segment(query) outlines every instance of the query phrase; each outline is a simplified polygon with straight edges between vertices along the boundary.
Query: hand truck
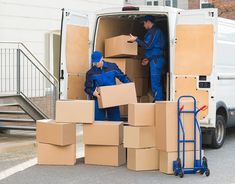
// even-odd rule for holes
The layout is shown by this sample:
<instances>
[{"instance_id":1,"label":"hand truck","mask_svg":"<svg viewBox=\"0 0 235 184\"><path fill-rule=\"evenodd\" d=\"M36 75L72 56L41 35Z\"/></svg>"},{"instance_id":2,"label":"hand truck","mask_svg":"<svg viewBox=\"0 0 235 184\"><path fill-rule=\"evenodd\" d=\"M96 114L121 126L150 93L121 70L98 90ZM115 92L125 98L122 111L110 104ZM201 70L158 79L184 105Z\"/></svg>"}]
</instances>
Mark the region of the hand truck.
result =
<instances>
[{"instance_id":1,"label":"hand truck","mask_svg":"<svg viewBox=\"0 0 235 184\"><path fill-rule=\"evenodd\" d=\"M192 96L180 96L177 103L178 115L178 150L177 160L173 161L173 167L174 175L179 177L182 178L184 177L184 174L194 174L198 172L202 175L204 174L208 177L210 175L210 171L208 167L208 163L206 158L204 155L202 159L202 135L200 127L197 118L197 114L201 111L205 111L208 107L205 105L203 106L199 109L197 109L196 104L196 99ZM181 115L185 113L190 113L194 115L194 139L192 140L186 140L185 138L185 134L184 123L181 119ZM192 168L186 168L185 165L185 145L186 143L193 144L194 146L194 167ZM185 99L193 100L194 105L192 110L183 110L185 106L181 106L182 102L182 100L187 100ZM197 143L197 130L200 136L199 157L200 157L198 160L196 155ZM184 122L187 123L192 123L190 122ZM182 151L181 148L181 144L182 146ZM181 157L181 153L182 155L182 160ZM181 133L182 131L182 135L181 137Z\"/></svg>"}]
</instances>

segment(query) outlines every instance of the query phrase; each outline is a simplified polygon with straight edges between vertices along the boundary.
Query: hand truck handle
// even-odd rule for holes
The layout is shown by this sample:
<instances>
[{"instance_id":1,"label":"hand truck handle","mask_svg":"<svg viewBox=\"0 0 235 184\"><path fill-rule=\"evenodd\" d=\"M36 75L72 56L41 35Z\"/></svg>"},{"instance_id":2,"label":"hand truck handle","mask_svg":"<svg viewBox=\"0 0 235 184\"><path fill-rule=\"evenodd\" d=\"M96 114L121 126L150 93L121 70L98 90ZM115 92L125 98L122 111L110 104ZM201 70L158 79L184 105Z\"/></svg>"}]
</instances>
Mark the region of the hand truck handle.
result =
<instances>
[{"instance_id":1,"label":"hand truck handle","mask_svg":"<svg viewBox=\"0 0 235 184\"><path fill-rule=\"evenodd\" d=\"M184 105L182 105L179 111L181 112L184 108Z\"/></svg>"},{"instance_id":2,"label":"hand truck handle","mask_svg":"<svg viewBox=\"0 0 235 184\"><path fill-rule=\"evenodd\" d=\"M200 109L199 107L199 111L204 111L209 108L207 107L209 106L206 105L202 106Z\"/></svg>"}]
</instances>

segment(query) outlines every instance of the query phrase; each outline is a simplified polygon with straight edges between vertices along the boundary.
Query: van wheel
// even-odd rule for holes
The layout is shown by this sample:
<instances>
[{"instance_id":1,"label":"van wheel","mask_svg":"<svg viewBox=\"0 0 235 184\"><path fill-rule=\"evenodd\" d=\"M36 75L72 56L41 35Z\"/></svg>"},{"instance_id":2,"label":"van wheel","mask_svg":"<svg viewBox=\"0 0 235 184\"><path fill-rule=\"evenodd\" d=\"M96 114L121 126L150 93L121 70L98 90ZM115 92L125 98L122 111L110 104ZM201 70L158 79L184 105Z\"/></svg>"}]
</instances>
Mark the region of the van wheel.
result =
<instances>
[{"instance_id":1,"label":"van wheel","mask_svg":"<svg viewBox=\"0 0 235 184\"><path fill-rule=\"evenodd\" d=\"M223 144L225 139L226 131L225 124L226 126L225 118L221 115L217 115L216 118L216 127L214 131L213 130L212 139L212 147L217 149L221 147L222 147Z\"/></svg>"}]
</instances>

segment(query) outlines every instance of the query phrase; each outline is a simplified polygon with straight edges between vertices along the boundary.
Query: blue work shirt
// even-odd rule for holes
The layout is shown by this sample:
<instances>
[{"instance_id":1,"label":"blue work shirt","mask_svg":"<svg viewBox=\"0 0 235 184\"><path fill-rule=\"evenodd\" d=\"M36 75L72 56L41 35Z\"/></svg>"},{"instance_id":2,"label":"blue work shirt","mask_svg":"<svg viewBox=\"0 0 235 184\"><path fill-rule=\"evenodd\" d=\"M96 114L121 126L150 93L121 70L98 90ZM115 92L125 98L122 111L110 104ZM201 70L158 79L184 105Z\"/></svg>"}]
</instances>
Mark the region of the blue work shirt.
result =
<instances>
[{"instance_id":1,"label":"blue work shirt","mask_svg":"<svg viewBox=\"0 0 235 184\"><path fill-rule=\"evenodd\" d=\"M86 77L85 88L85 92L92 97L95 90L97 88L95 87L116 85L116 80L114 79L118 78L121 82L126 83L130 82L130 81L126 75L121 71L115 63L111 63L104 61L102 69L95 66L94 66L87 72Z\"/></svg>"},{"instance_id":2,"label":"blue work shirt","mask_svg":"<svg viewBox=\"0 0 235 184\"><path fill-rule=\"evenodd\" d=\"M165 45L166 45L164 36L160 29L159 29L153 25L153 27L147 31L147 32L144 37L144 41L143 41L138 38L137 38L136 42L144 49L145 53L145 57L149 59L150 58L153 56L159 56L164 54Z\"/></svg>"}]
</instances>

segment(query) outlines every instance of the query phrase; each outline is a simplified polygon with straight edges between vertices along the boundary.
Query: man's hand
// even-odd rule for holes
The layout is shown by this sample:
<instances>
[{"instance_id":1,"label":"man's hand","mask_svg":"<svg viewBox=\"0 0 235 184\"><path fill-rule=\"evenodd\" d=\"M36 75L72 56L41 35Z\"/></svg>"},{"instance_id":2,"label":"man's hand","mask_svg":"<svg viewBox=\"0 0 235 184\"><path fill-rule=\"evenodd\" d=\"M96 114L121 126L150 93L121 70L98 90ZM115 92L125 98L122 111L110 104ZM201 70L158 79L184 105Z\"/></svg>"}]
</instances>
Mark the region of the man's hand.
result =
<instances>
[{"instance_id":1,"label":"man's hand","mask_svg":"<svg viewBox=\"0 0 235 184\"><path fill-rule=\"evenodd\" d=\"M144 58L141 63L144 67L145 66L148 65L149 61L147 58Z\"/></svg>"},{"instance_id":2,"label":"man's hand","mask_svg":"<svg viewBox=\"0 0 235 184\"><path fill-rule=\"evenodd\" d=\"M132 35L133 34L130 34L130 38L129 38L128 42L132 43L136 41L137 37Z\"/></svg>"},{"instance_id":3,"label":"man's hand","mask_svg":"<svg viewBox=\"0 0 235 184\"><path fill-rule=\"evenodd\" d=\"M100 98L100 95L97 88L96 88L94 92L93 91L93 96L98 97L96 98Z\"/></svg>"}]
</instances>

